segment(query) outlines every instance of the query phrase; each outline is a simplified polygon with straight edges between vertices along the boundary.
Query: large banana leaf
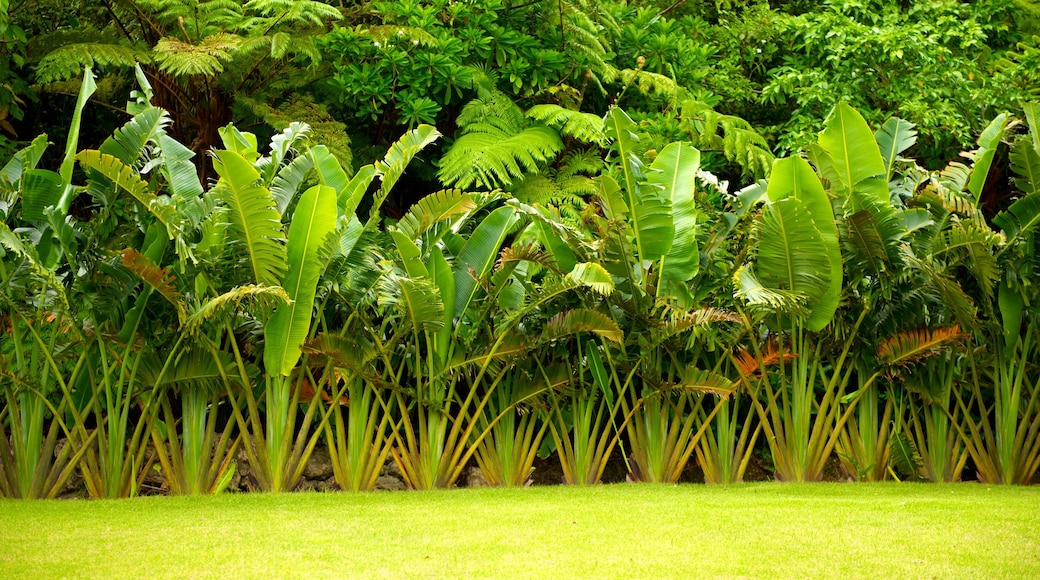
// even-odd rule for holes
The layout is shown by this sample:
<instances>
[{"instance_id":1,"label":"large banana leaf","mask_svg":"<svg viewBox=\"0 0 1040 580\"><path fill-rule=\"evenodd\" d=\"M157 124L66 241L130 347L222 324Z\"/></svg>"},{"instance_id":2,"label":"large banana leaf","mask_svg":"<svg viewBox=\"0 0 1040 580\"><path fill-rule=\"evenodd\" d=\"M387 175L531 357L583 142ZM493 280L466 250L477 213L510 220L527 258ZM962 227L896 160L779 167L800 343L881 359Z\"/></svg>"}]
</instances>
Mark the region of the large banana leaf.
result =
<instances>
[{"instance_id":1,"label":"large banana leaf","mask_svg":"<svg viewBox=\"0 0 1040 580\"><path fill-rule=\"evenodd\" d=\"M275 202L269 190L256 184L261 174L240 154L234 151L222 150L215 152L214 170L221 176L219 195L228 208L232 226L232 233L241 241L256 282L263 285L278 285L286 268L286 249L281 242L284 238L280 217L275 208ZM333 209L332 216L337 215Z\"/></svg>"},{"instance_id":2,"label":"large banana leaf","mask_svg":"<svg viewBox=\"0 0 1040 580\"><path fill-rule=\"evenodd\" d=\"M66 188L60 175L52 171L43 169L28 169L21 175L20 184L22 195L22 218L31 222L43 222L47 220L45 209L57 204Z\"/></svg>"},{"instance_id":3,"label":"large banana leaf","mask_svg":"<svg viewBox=\"0 0 1040 580\"><path fill-rule=\"evenodd\" d=\"M623 182L622 193L633 232L639 262L658 260L666 255L670 249L674 238L674 225L670 199L659 184L646 183L645 167L637 152L639 137L636 124L619 107L613 107L606 116L607 135L613 139L622 170Z\"/></svg>"},{"instance_id":4,"label":"large banana leaf","mask_svg":"<svg viewBox=\"0 0 1040 580\"><path fill-rule=\"evenodd\" d=\"M459 252L454 264L455 292L455 312L459 317L466 311L474 297L478 286L477 281L488 274L514 220L515 209L507 206L498 208L482 220Z\"/></svg>"},{"instance_id":5,"label":"large banana leaf","mask_svg":"<svg viewBox=\"0 0 1040 580\"><path fill-rule=\"evenodd\" d=\"M422 124L405 134L391 146L383 160L374 163L376 170L381 177L382 183L374 199L369 220L370 223L375 221L379 208L410 162L421 150L441 136L435 128L429 125Z\"/></svg>"},{"instance_id":6,"label":"large banana leaf","mask_svg":"<svg viewBox=\"0 0 1040 580\"><path fill-rule=\"evenodd\" d=\"M757 277L764 288L804 297L809 307L809 312L803 322L806 328L813 331L819 331L828 324L833 316L837 304L831 272L833 268L831 254L837 251L836 240L825 241L815 224L810 210L800 198L792 196L769 204L756 224L757 259L756 264ZM775 177L777 169L775 165L771 178ZM838 278L840 279L840 256Z\"/></svg>"},{"instance_id":7,"label":"large banana leaf","mask_svg":"<svg viewBox=\"0 0 1040 580\"><path fill-rule=\"evenodd\" d=\"M397 225L397 230L412 240L416 240L436 224L442 221L454 219L466 215L477 207L472 195L457 189L447 189L428 195L412 206L409 210L399 221Z\"/></svg>"},{"instance_id":8,"label":"large banana leaf","mask_svg":"<svg viewBox=\"0 0 1040 580\"><path fill-rule=\"evenodd\" d=\"M1009 118L1007 114L1000 114L981 133L978 140L978 148L974 153L974 161L967 187L972 194L977 204L992 164L997 149L1007 128Z\"/></svg>"},{"instance_id":9,"label":"large banana leaf","mask_svg":"<svg viewBox=\"0 0 1040 580\"><path fill-rule=\"evenodd\" d=\"M676 293L684 294L686 282L693 278L699 266L699 252L697 244L697 212L694 198L696 177L699 168L700 152L692 146L682 143L671 143L662 150L651 166L652 171L648 176L648 182L664 187L665 198L670 198L674 228L674 234L670 249L662 261L660 294L662 288L670 294Z\"/></svg>"},{"instance_id":10,"label":"large banana leaf","mask_svg":"<svg viewBox=\"0 0 1040 580\"><path fill-rule=\"evenodd\" d=\"M453 327L452 323L455 311L455 298L456 292L454 275L439 246L435 246L431 251L427 264L428 271L438 290L440 301L443 305L443 324L436 334L434 352L441 366L445 365L449 355L448 351Z\"/></svg>"},{"instance_id":11,"label":"large banana leaf","mask_svg":"<svg viewBox=\"0 0 1040 580\"><path fill-rule=\"evenodd\" d=\"M819 144L829 154L844 190L850 192L860 189L873 192L879 197L884 196L887 200L886 166L874 135L864 119L855 109L844 103L839 103L832 110L825 123L825 129L819 134Z\"/></svg>"},{"instance_id":12,"label":"large banana leaf","mask_svg":"<svg viewBox=\"0 0 1040 580\"><path fill-rule=\"evenodd\" d=\"M323 262L320 251L327 236L334 231L336 223L336 191L329 187L318 185L307 190L300 199L290 225L287 247L288 271L281 284L293 302L278 307L264 329L265 340L264 363L269 375L288 376L298 361L301 352L300 347L309 332L316 286L322 271Z\"/></svg>"},{"instance_id":13,"label":"large banana leaf","mask_svg":"<svg viewBox=\"0 0 1040 580\"><path fill-rule=\"evenodd\" d=\"M160 134L157 139L160 147L159 153L163 163L162 167L170 189L170 195L175 199L192 200L201 196L204 190L199 179L197 169L192 161L195 153L173 138L165 134Z\"/></svg>"},{"instance_id":14,"label":"large banana leaf","mask_svg":"<svg viewBox=\"0 0 1040 580\"><path fill-rule=\"evenodd\" d=\"M792 209L779 211L770 222L783 237L779 240L759 239L760 245L770 244L775 241L783 243L774 247L777 259L792 264L800 258L796 254L813 253L813 259L821 261L814 276L825 282L820 292L810 292L806 284L795 284L796 276L793 270L778 279L782 284L777 287L806 293L811 299L811 312L805 323L810 330L817 331L825 327L833 317L840 299L842 284L842 262L836 226L831 203L818 178L808 163L799 156L775 160L767 191L768 198L774 203L791 199L799 200L811 218L811 225L795 227L808 227L815 231L820 240L817 247L812 247L816 242L807 237L807 232L787 232L799 210ZM761 264L762 250L760 246L759 253L759 272L766 284L771 270ZM810 244L802 248L798 243Z\"/></svg>"},{"instance_id":15,"label":"large banana leaf","mask_svg":"<svg viewBox=\"0 0 1040 580\"><path fill-rule=\"evenodd\" d=\"M1040 192L1020 198L1011 205L1008 210L997 215L993 220L1005 235L1009 242L1022 235L1027 233L1040 224Z\"/></svg>"}]
</instances>

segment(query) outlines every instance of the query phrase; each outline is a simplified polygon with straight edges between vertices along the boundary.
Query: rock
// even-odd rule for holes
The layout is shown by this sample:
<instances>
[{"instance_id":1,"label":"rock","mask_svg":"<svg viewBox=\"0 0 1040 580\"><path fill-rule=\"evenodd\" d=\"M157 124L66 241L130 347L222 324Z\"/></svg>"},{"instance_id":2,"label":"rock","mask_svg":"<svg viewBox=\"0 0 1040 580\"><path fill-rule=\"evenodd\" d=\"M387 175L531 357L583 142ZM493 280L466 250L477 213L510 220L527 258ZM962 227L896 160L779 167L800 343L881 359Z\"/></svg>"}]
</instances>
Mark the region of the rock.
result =
<instances>
[{"instance_id":1,"label":"rock","mask_svg":"<svg viewBox=\"0 0 1040 580\"><path fill-rule=\"evenodd\" d=\"M327 447L323 445L318 445L314 449L304 468L303 477L307 480L327 480L332 477L334 473L331 459L329 451Z\"/></svg>"},{"instance_id":2,"label":"rock","mask_svg":"<svg viewBox=\"0 0 1040 580\"><path fill-rule=\"evenodd\" d=\"M339 487L336 483L334 478L329 478L325 480L303 480L297 488L297 491L306 492L310 491L317 492L328 492L338 490Z\"/></svg>"},{"instance_id":3,"label":"rock","mask_svg":"<svg viewBox=\"0 0 1040 580\"><path fill-rule=\"evenodd\" d=\"M401 479L387 475L381 475L376 480L374 488L376 490L393 491L402 491L407 489L407 487Z\"/></svg>"},{"instance_id":4,"label":"rock","mask_svg":"<svg viewBox=\"0 0 1040 580\"><path fill-rule=\"evenodd\" d=\"M463 475L464 487L488 487L489 485L483 473L479 467L472 466L465 469Z\"/></svg>"},{"instance_id":5,"label":"rock","mask_svg":"<svg viewBox=\"0 0 1040 580\"><path fill-rule=\"evenodd\" d=\"M404 479L403 475L396 461L391 459L386 462L381 470L380 475L393 477L403 481Z\"/></svg>"}]
</instances>

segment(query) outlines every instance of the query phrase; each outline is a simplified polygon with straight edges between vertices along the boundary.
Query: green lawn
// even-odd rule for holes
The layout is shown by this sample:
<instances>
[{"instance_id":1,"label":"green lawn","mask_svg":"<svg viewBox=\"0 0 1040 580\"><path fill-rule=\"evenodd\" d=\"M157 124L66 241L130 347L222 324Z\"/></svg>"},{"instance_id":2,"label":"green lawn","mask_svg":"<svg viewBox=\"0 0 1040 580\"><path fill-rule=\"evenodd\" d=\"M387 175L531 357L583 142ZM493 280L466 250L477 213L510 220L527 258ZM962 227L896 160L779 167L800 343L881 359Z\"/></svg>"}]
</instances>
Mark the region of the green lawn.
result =
<instances>
[{"instance_id":1,"label":"green lawn","mask_svg":"<svg viewBox=\"0 0 1040 580\"><path fill-rule=\"evenodd\" d=\"M729 487L618 485L583 488L471 489L411 493L239 495L199 498L154 497L115 501L0 501L0 578L77 577L381 577L595 577L991 577L1040 578L1040 489L976 485L852 484L793 485L769 483Z\"/></svg>"}]
</instances>

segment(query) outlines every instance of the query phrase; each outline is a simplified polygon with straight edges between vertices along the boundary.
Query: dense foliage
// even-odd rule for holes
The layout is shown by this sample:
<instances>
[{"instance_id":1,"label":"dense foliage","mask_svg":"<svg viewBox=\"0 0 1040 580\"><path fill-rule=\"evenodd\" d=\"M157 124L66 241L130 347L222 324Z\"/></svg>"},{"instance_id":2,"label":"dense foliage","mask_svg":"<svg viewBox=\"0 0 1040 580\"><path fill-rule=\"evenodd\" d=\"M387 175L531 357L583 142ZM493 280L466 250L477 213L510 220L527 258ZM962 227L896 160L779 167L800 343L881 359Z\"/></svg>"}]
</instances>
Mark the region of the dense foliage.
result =
<instances>
[{"instance_id":1,"label":"dense foliage","mask_svg":"<svg viewBox=\"0 0 1040 580\"><path fill-rule=\"evenodd\" d=\"M388 1L336 7L312 0L145 0L102 3L111 21L93 23L88 0L73 26L53 32L23 13L21 26L41 33L25 44L17 24L0 21L25 48L42 101L61 91L76 95L57 148L43 135L19 145L0 171L1 388L0 495L53 498L77 472L94 498L133 495L157 465L171 493L211 493L225 489L243 460L261 490L294 490L316 445L327 444L340 488L370 489L389 460L411 488L451 487L472 459L494 485L525 485L536 455L556 454L566 483L595 484L612 457L621 457L635 481L675 481L694 458L709 482L740 482L755 453L765 456L781 480L816 481L835 457L850 478L955 480L972 475L991 483L1029 483L1040 467L1040 351L1035 228L1040 219L1040 133L1028 3L799 3L638 8L612 2ZM28 86L9 83L8 111L17 120ZM123 111L114 129L92 122L101 104ZM115 86L132 95L125 104L110 98Z\"/></svg>"}]
</instances>

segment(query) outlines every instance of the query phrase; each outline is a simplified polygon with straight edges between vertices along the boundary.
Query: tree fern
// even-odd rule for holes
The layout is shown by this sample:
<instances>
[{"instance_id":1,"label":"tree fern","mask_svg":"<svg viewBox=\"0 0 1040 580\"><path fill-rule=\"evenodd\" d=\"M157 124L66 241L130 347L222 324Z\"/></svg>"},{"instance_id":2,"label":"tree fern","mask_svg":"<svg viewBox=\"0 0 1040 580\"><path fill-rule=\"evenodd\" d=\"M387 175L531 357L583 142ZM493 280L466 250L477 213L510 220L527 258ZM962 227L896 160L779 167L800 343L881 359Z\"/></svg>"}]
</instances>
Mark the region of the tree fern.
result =
<instances>
[{"instance_id":1,"label":"tree fern","mask_svg":"<svg viewBox=\"0 0 1040 580\"><path fill-rule=\"evenodd\" d=\"M513 135L470 132L458 138L441 160L438 176L444 184L465 189L477 185L490 189L507 185L527 172L535 171L555 158L563 148L563 144L556 132L546 127L537 126L527 128Z\"/></svg>"},{"instance_id":2,"label":"tree fern","mask_svg":"<svg viewBox=\"0 0 1040 580\"><path fill-rule=\"evenodd\" d=\"M76 78L85 67L103 69L107 67L122 68L130 68L139 62L146 63L151 62L152 57L151 53L139 47L110 43L76 43L63 46L45 55L36 66L35 73L37 82L45 84Z\"/></svg>"},{"instance_id":3,"label":"tree fern","mask_svg":"<svg viewBox=\"0 0 1040 580\"><path fill-rule=\"evenodd\" d=\"M606 146L608 141L603 129L603 119L599 116L568 109L552 104L534 105L525 112L526 116L555 129L563 136L570 137L589 143Z\"/></svg>"}]
</instances>

